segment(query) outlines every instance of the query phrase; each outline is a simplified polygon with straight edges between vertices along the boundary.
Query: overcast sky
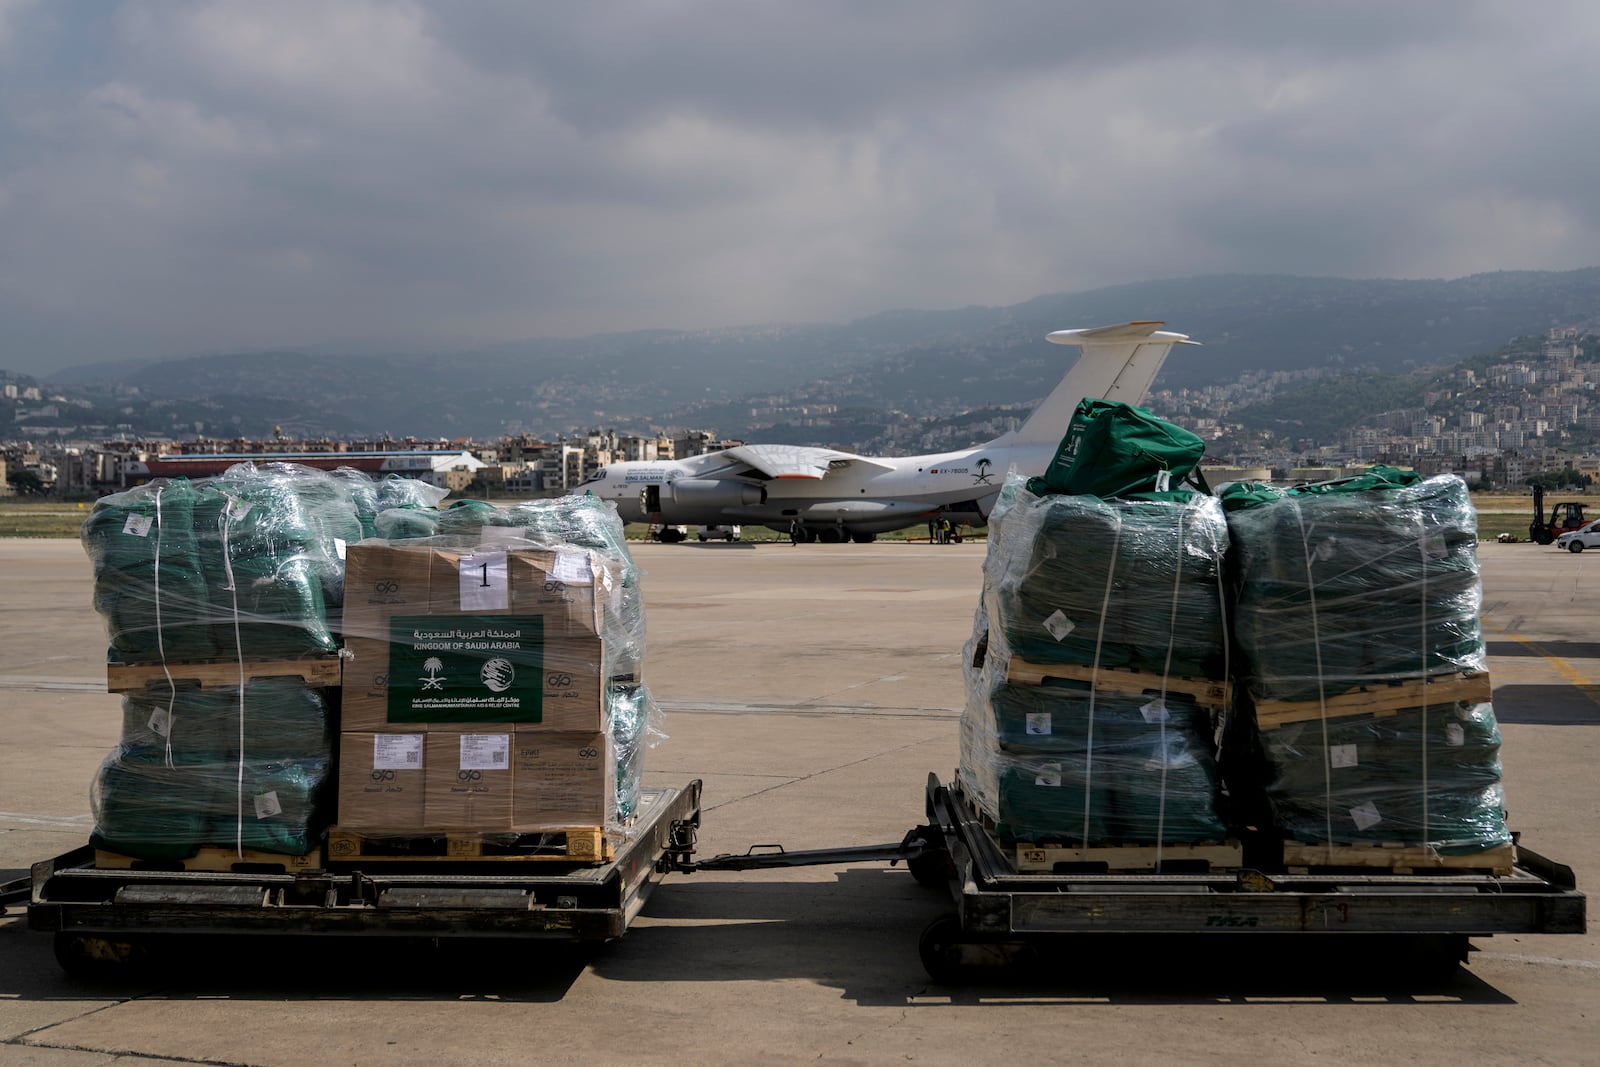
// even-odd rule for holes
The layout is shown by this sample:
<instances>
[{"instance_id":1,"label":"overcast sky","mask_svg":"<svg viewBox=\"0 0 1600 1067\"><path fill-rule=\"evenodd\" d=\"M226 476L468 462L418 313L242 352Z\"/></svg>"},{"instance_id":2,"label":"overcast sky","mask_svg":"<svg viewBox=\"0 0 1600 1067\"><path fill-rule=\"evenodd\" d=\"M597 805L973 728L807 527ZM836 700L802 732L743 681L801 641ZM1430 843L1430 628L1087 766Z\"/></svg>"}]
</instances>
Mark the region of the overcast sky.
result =
<instances>
[{"instance_id":1,"label":"overcast sky","mask_svg":"<svg viewBox=\"0 0 1600 1067\"><path fill-rule=\"evenodd\" d=\"M1043 294L1172 276L1245 271L1369 277L1453 277L1495 269L1565 269L1600 264L1600 3L1389 0L1087 3L1082 0L639 0L470 2L0 0L0 367L39 372L74 362L282 346L427 350L532 336L775 322L841 321L890 308L1010 304Z\"/></svg>"}]
</instances>

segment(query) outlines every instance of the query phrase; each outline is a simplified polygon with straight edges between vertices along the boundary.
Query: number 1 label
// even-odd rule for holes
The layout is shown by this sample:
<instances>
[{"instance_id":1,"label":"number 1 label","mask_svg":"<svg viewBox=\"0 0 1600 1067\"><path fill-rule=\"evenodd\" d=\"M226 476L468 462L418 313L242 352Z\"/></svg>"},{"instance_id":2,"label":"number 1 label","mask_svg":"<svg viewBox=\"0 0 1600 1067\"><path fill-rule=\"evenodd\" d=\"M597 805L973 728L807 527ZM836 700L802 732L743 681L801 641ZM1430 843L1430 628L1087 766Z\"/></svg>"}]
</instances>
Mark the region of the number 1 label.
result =
<instances>
[{"instance_id":1,"label":"number 1 label","mask_svg":"<svg viewBox=\"0 0 1600 1067\"><path fill-rule=\"evenodd\" d=\"M460 606L462 611L509 610L509 591L507 557L503 551L481 551L462 558L460 562Z\"/></svg>"}]
</instances>

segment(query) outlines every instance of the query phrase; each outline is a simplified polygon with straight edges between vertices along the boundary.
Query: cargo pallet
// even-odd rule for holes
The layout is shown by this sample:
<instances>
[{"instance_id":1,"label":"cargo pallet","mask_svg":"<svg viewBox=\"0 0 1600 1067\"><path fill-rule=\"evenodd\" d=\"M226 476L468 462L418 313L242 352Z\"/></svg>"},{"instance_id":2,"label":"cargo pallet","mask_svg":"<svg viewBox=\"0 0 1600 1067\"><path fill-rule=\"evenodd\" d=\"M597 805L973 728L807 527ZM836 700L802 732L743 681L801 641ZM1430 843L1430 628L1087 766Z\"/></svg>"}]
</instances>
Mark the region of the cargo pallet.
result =
<instances>
[{"instance_id":1,"label":"cargo pallet","mask_svg":"<svg viewBox=\"0 0 1600 1067\"><path fill-rule=\"evenodd\" d=\"M1232 686L1230 681L1178 675L1165 675L1126 668L1098 667L1069 664L1039 664L1014 656L1007 662L1006 681L1017 684L1040 685L1051 679L1088 683L1100 695L1139 695L1152 692L1163 692L1173 696L1189 696L1198 707L1221 711L1232 707Z\"/></svg>"},{"instance_id":2,"label":"cargo pallet","mask_svg":"<svg viewBox=\"0 0 1600 1067\"><path fill-rule=\"evenodd\" d=\"M192 684L204 688L238 686L242 679L245 683L270 678L297 678L311 688L340 686L342 676L342 659L336 654L288 660L232 660L138 664L112 662L107 664L107 690L112 693L134 691L158 684Z\"/></svg>"},{"instance_id":3,"label":"cargo pallet","mask_svg":"<svg viewBox=\"0 0 1600 1067\"><path fill-rule=\"evenodd\" d=\"M600 942L620 937L665 874L903 861L918 882L949 896L953 909L926 928L918 945L923 965L936 980L954 984L1021 961L1069 962L1084 937L1224 936L1258 944L1284 938L1299 946L1399 937L1453 969L1465 956L1469 938L1506 934L1584 933L1587 905L1570 868L1519 846L1508 874L1473 868L1286 868L1282 841L1246 841L1238 869L1187 873L1163 868L1104 872L1019 869L1015 844L1007 848L984 824L957 777L947 786L930 773L924 797L928 823L913 828L897 843L790 852L777 845L754 845L747 853L696 859L695 843L700 821L700 786L643 792L637 825L610 862L598 865L522 863L489 870L474 864L403 865L390 871L366 860L346 871L329 864L290 873L100 869L88 847L35 865L24 891L0 885L0 907L26 896L30 927L55 934L57 959L74 974L133 959L164 935L269 933L522 938Z\"/></svg>"},{"instance_id":4,"label":"cargo pallet","mask_svg":"<svg viewBox=\"0 0 1600 1067\"><path fill-rule=\"evenodd\" d=\"M334 827L328 831L326 854L329 865L409 863L422 862L447 864L459 862L502 863L533 862L602 863L615 858L614 848L602 826L574 826L524 833L449 831L396 835Z\"/></svg>"},{"instance_id":5,"label":"cargo pallet","mask_svg":"<svg viewBox=\"0 0 1600 1067\"><path fill-rule=\"evenodd\" d=\"M593 943L621 937L665 874L690 863L700 816L701 783L696 779L683 788L641 790L639 814L610 861L603 863L508 863L487 871L475 864L406 865L388 871L359 863L355 869L336 869L328 863L282 871L236 868L224 871L103 867L89 846L34 865L29 880L28 926L54 935L56 958L70 974L93 976L116 966L158 956L157 947L188 935L345 935L429 938L520 938ZM6 887L0 887L0 906L14 901Z\"/></svg>"},{"instance_id":6,"label":"cargo pallet","mask_svg":"<svg viewBox=\"0 0 1600 1067\"><path fill-rule=\"evenodd\" d=\"M1486 671L1468 671L1381 683L1370 683L1336 695L1302 701L1278 700L1259 700L1254 703L1258 729L1270 730L1294 723L1359 716L1391 716L1403 711L1462 703L1485 703L1491 700L1491 678Z\"/></svg>"},{"instance_id":7,"label":"cargo pallet","mask_svg":"<svg viewBox=\"0 0 1600 1067\"><path fill-rule=\"evenodd\" d=\"M193 856L168 858L160 857L138 857L101 849L94 851L93 860L95 868L106 870L164 871L192 871L216 873L234 873L242 871L267 871L286 872L315 869L321 866L320 850L307 855L292 855L226 847L201 847Z\"/></svg>"}]
</instances>

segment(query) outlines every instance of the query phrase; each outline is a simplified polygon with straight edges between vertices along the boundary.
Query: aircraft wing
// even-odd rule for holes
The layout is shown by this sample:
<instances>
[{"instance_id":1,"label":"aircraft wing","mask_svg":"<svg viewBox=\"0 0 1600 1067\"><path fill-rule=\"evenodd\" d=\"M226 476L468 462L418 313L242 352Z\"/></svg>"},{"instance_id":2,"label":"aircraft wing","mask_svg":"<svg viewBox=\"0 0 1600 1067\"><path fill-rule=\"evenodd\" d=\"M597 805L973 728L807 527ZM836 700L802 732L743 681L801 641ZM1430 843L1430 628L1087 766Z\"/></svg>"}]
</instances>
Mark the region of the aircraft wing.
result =
<instances>
[{"instance_id":1,"label":"aircraft wing","mask_svg":"<svg viewBox=\"0 0 1600 1067\"><path fill-rule=\"evenodd\" d=\"M820 479L837 466L859 464L886 470L893 469L891 466L862 456L825 448L770 444L739 445L720 454L746 464L773 479Z\"/></svg>"}]
</instances>

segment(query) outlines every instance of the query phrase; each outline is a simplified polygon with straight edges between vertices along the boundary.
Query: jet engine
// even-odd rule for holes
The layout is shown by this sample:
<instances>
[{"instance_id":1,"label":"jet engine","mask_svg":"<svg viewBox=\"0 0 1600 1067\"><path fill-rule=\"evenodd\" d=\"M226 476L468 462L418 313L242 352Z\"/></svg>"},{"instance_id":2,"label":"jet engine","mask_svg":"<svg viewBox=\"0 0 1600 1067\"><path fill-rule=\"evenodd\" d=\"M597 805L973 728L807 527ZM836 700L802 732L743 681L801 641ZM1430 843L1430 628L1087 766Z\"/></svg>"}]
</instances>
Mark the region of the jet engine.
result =
<instances>
[{"instance_id":1,"label":"jet engine","mask_svg":"<svg viewBox=\"0 0 1600 1067\"><path fill-rule=\"evenodd\" d=\"M706 514L724 509L759 505L765 501L765 490L758 485L733 479L678 479L662 487L660 497L661 514L666 521L698 522L715 521L716 516Z\"/></svg>"}]
</instances>

